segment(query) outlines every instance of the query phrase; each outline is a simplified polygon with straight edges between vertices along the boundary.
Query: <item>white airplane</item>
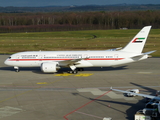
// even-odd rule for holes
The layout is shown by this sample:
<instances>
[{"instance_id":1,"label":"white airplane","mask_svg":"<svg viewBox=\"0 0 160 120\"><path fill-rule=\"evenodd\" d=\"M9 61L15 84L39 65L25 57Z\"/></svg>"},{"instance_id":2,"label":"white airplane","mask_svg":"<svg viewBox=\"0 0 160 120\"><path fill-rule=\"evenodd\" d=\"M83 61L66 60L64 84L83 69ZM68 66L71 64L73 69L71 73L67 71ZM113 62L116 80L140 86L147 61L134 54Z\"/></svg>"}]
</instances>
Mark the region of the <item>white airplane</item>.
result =
<instances>
[{"instance_id":1,"label":"white airplane","mask_svg":"<svg viewBox=\"0 0 160 120\"><path fill-rule=\"evenodd\" d=\"M6 59L5 64L10 66L14 66L14 69L16 69L16 72L19 72L19 67L40 67L43 72L46 73L54 73L58 71L61 67L70 67L71 69L70 73L77 73L78 70L83 70L84 67L106 67L120 65L138 61L143 60L148 58L148 55L156 51L151 51L146 53L142 53L143 49L149 33L151 26L146 26L126 45L123 49L119 50L119 48L115 49L99 51L31 51L15 53L8 58Z\"/></svg>"},{"instance_id":2,"label":"white airplane","mask_svg":"<svg viewBox=\"0 0 160 120\"><path fill-rule=\"evenodd\" d=\"M132 92L128 91L121 90L117 89L113 89L112 86L110 89L114 91L120 92L128 94L132 96L141 96L142 97L151 99L150 102L145 105L149 104L153 105L157 104L158 111L160 114L160 96L156 96L143 94L136 93L136 91L133 91L137 89L133 89ZM156 103L157 102L159 103Z\"/></svg>"}]
</instances>

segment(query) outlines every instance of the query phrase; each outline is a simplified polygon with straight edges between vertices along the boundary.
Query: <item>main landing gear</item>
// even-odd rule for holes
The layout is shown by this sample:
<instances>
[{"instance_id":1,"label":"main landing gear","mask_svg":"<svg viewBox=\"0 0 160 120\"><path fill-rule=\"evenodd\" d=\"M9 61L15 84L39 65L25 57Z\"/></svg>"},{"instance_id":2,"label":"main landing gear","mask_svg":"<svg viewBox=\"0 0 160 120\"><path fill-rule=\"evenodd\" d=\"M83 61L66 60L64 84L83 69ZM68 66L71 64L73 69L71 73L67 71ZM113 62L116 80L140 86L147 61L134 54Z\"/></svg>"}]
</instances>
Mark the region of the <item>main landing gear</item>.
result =
<instances>
[{"instance_id":1,"label":"main landing gear","mask_svg":"<svg viewBox=\"0 0 160 120\"><path fill-rule=\"evenodd\" d=\"M68 71L68 73L73 74L77 74L78 72L76 69L74 69L76 70Z\"/></svg>"},{"instance_id":2,"label":"main landing gear","mask_svg":"<svg viewBox=\"0 0 160 120\"><path fill-rule=\"evenodd\" d=\"M19 72L20 70L18 69L20 68L15 66L15 68L14 66L15 72Z\"/></svg>"},{"instance_id":3,"label":"main landing gear","mask_svg":"<svg viewBox=\"0 0 160 120\"><path fill-rule=\"evenodd\" d=\"M77 74L79 70L80 71L84 71L84 69L82 68L77 68L74 70L68 71L68 73L73 74Z\"/></svg>"}]
</instances>

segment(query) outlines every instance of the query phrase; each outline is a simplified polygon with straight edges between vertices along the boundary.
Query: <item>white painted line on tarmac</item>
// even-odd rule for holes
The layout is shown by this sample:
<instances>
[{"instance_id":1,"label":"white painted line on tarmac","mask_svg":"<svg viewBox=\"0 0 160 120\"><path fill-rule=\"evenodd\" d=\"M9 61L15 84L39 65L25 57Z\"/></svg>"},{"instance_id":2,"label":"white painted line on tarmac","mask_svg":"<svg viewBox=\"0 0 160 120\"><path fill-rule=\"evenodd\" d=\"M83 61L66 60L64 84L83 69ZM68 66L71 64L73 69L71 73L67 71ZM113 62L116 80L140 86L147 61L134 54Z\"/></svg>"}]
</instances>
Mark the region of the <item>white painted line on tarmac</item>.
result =
<instances>
[{"instance_id":1,"label":"white painted line on tarmac","mask_svg":"<svg viewBox=\"0 0 160 120\"><path fill-rule=\"evenodd\" d=\"M5 106L5 107L0 108L0 119L6 117L11 116L18 113L22 111L22 109L11 107L9 106Z\"/></svg>"},{"instance_id":2,"label":"white painted line on tarmac","mask_svg":"<svg viewBox=\"0 0 160 120\"><path fill-rule=\"evenodd\" d=\"M107 92L108 91L101 91L100 89L96 88L80 88L82 89L77 89L78 92L89 92L94 95L96 96L97 95L101 95ZM122 94L118 94L112 91L111 91L107 94L105 95L113 99L119 99L132 100L137 101L137 99L133 97L126 97Z\"/></svg>"},{"instance_id":3,"label":"white painted line on tarmac","mask_svg":"<svg viewBox=\"0 0 160 120\"><path fill-rule=\"evenodd\" d=\"M153 72L138 72L138 74L151 74Z\"/></svg>"},{"instance_id":4,"label":"white painted line on tarmac","mask_svg":"<svg viewBox=\"0 0 160 120\"><path fill-rule=\"evenodd\" d=\"M101 117L89 114L77 111L74 112L81 114L92 117L97 118L102 120L104 118Z\"/></svg>"}]
</instances>

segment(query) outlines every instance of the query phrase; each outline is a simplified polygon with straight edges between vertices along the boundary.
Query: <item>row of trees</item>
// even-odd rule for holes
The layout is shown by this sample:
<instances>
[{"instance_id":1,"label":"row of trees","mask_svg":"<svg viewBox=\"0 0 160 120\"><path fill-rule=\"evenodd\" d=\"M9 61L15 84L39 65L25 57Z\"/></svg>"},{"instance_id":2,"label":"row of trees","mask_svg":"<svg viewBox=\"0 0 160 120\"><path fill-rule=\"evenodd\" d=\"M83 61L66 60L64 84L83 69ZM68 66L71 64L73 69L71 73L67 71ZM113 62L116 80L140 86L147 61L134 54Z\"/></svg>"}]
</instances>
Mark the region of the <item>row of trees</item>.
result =
<instances>
[{"instance_id":1,"label":"row of trees","mask_svg":"<svg viewBox=\"0 0 160 120\"><path fill-rule=\"evenodd\" d=\"M149 11L134 11L114 12L103 12L105 11L97 12L75 12L45 13L0 13L0 32L5 32L26 31L41 31L70 30L74 30L95 29L109 29L130 28L140 28L146 25L151 25L155 28L160 28L160 11L151 11L147 10Z\"/></svg>"}]
</instances>

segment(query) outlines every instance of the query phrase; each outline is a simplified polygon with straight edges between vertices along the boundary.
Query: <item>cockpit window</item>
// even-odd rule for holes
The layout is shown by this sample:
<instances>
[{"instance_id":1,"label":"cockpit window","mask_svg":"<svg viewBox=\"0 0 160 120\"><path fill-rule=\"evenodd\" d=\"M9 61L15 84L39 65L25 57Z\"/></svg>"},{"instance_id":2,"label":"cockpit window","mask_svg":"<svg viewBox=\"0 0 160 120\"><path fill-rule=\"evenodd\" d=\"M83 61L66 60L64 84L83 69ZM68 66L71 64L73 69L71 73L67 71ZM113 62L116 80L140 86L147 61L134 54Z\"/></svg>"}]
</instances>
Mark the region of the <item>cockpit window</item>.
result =
<instances>
[{"instance_id":1,"label":"cockpit window","mask_svg":"<svg viewBox=\"0 0 160 120\"><path fill-rule=\"evenodd\" d=\"M11 57L7 58L10 59L11 59Z\"/></svg>"}]
</instances>

